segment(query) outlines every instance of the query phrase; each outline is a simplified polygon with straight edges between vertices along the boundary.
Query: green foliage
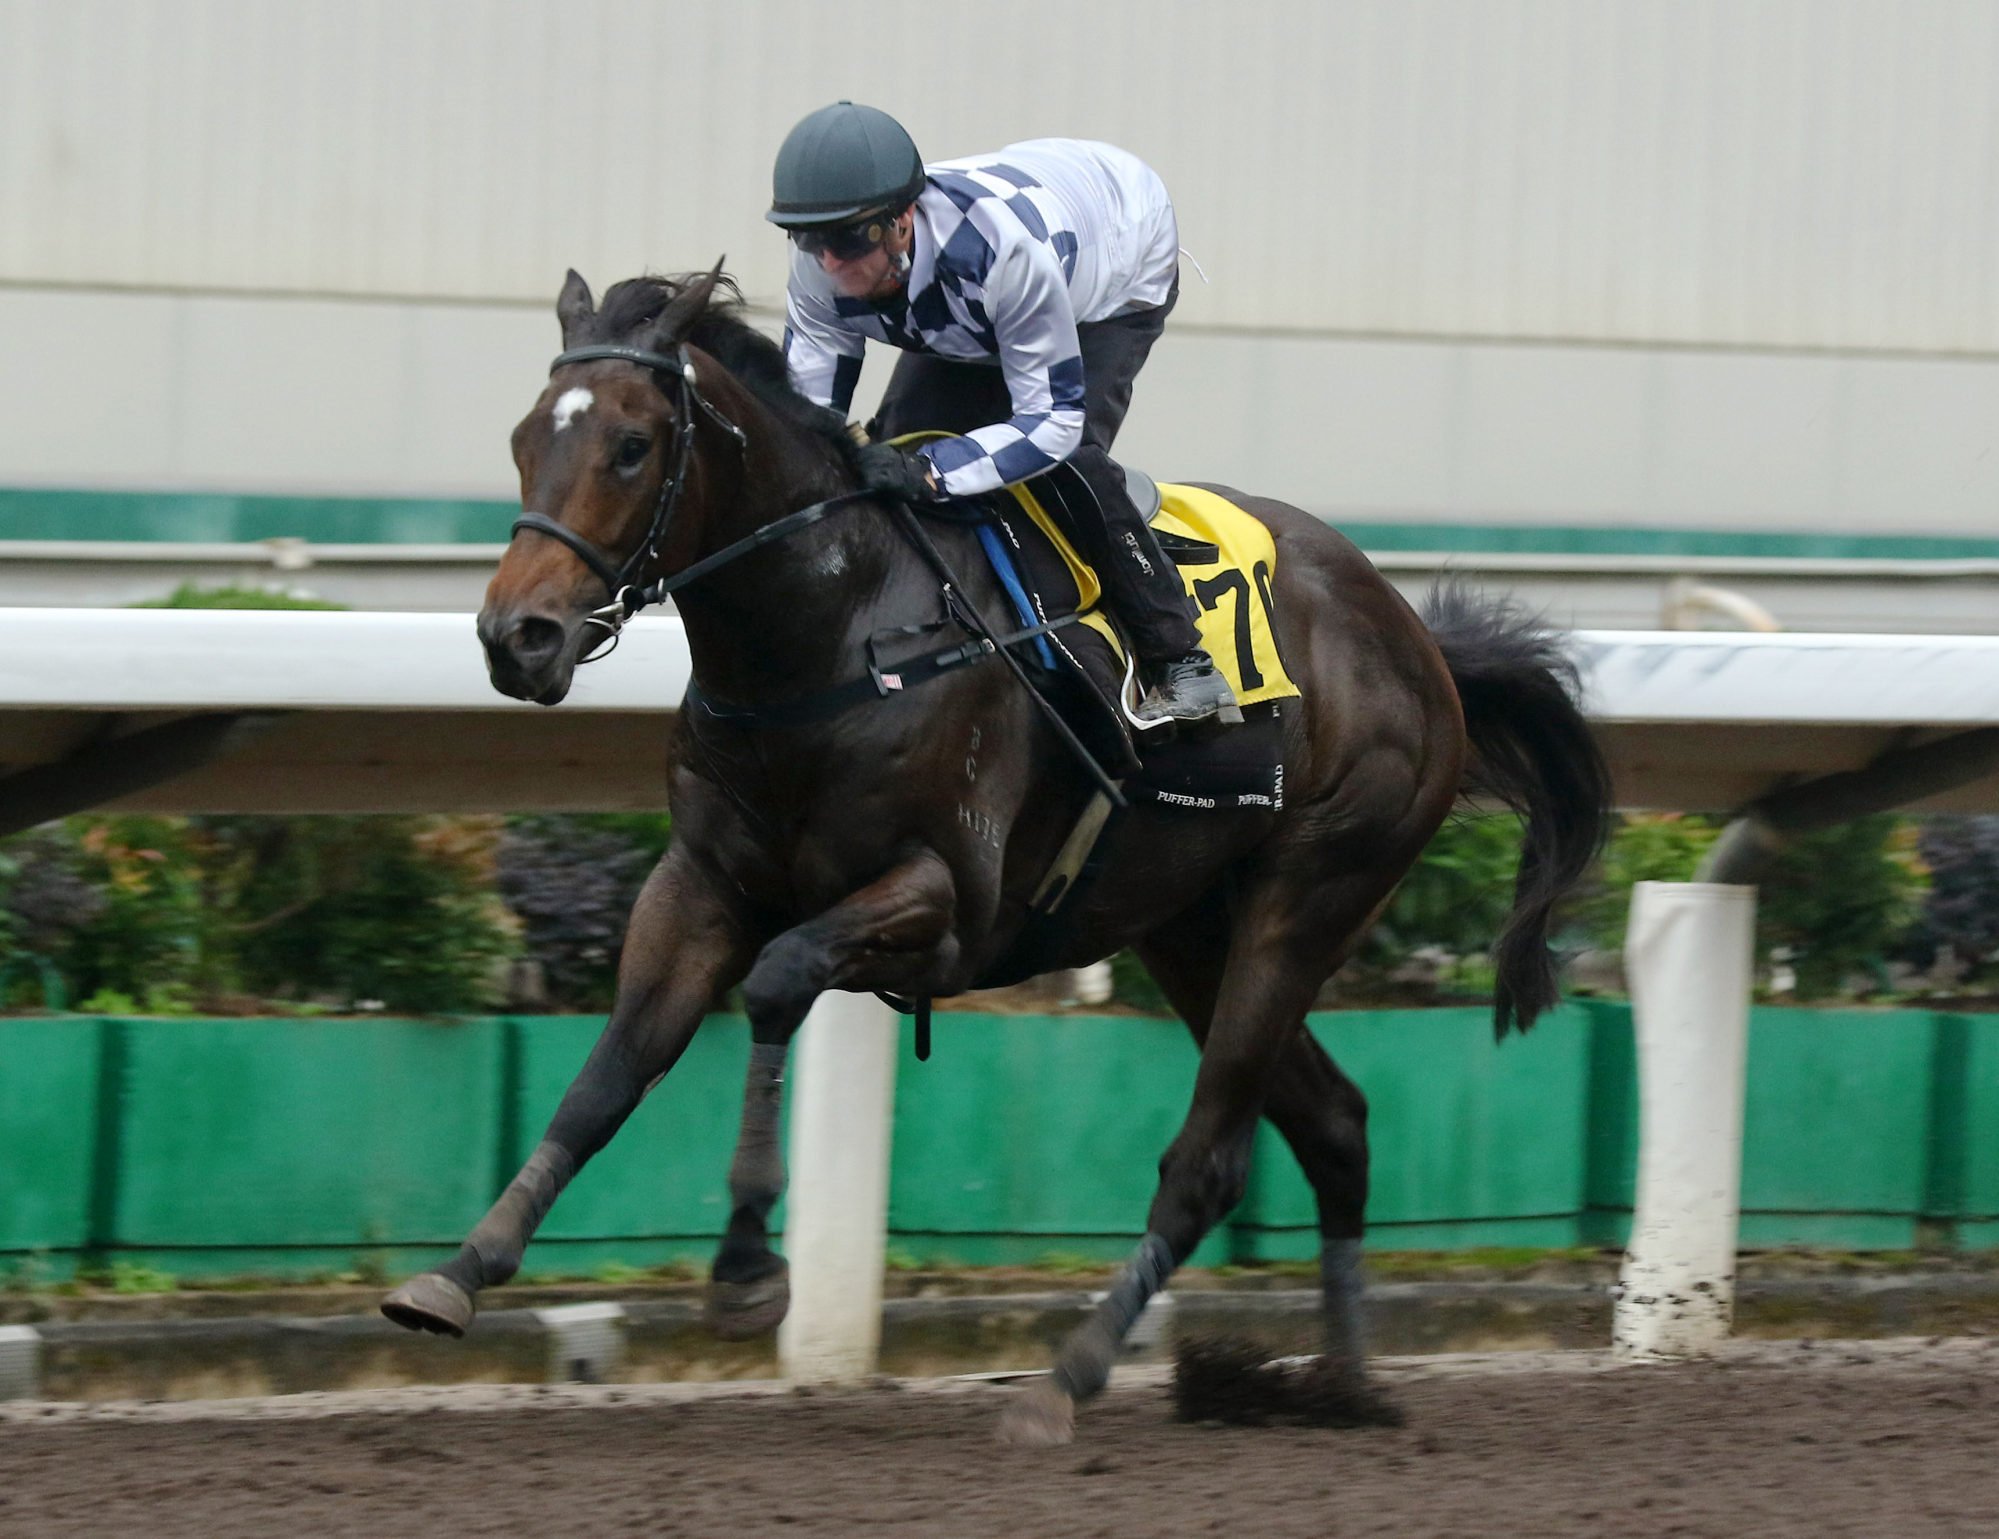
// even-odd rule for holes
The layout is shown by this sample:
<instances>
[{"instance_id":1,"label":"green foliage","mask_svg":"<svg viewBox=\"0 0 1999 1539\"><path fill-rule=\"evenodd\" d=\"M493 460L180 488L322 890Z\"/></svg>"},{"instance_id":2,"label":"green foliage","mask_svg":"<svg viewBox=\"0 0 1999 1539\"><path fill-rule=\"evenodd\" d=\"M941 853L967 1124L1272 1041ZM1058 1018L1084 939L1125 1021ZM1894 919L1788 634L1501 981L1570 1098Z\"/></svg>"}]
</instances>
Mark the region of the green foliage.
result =
<instances>
[{"instance_id":1,"label":"green foliage","mask_svg":"<svg viewBox=\"0 0 1999 1539\"><path fill-rule=\"evenodd\" d=\"M1593 945L1604 950L1622 950L1632 888L1639 881L1682 882L1691 880L1702 859L1721 833L1721 824L1714 819L1671 813L1632 814L1621 819L1607 844L1595 880L1573 906L1573 917Z\"/></svg>"},{"instance_id":2,"label":"green foliage","mask_svg":"<svg viewBox=\"0 0 1999 1539\"><path fill-rule=\"evenodd\" d=\"M296 594L237 586L223 586L204 588L192 583L183 583L165 598L137 602L128 607L179 609L266 610L302 610L321 611L346 610L348 605Z\"/></svg>"},{"instance_id":3,"label":"green foliage","mask_svg":"<svg viewBox=\"0 0 1999 1539\"><path fill-rule=\"evenodd\" d=\"M1144 1013L1163 1016L1175 1015L1171 1004L1138 957L1130 951L1123 951L1112 957L1113 1000Z\"/></svg>"},{"instance_id":4,"label":"green foliage","mask_svg":"<svg viewBox=\"0 0 1999 1539\"><path fill-rule=\"evenodd\" d=\"M220 918L210 899L203 869L207 840L190 819L116 815L75 819L69 825L77 857L77 873L102 899L101 909L71 932L56 957L77 994L94 1001L116 994L135 1011L145 1004L187 999L206 982L204 962Z\"/></svg>"},{"instance_id":5,"label":"green foliage","mask_svg":"<svg viewBox=\"0 0 1999 1539\"><path fill-rule=\"evenodd\" d=\"M1373 960L1401 957L1424 946L1439 947L1461 957L1483 954L1498 933L1511 907L1521 844L1521 821L1511 813L1459 818L1446 823L1403 880L1371 934L1368 947Z\"/></svg>"},{"instance_id":6,"label":"green foliage","mask_svg":"<svg viewBox=\"0 0 1999 1539\"><path fill-rule=\"evenodd\" d=\"M1773 947L1789 947L1797 979L1796 996L1807 999L1836 996L1856 970L1879 970L1901 934L1918 915L1927 875L1915 851L1916 830L1907 820L1883 813L1791 839L1761 886L1758 905L1759 948L1766 956Z\"/></svg>"},{"instance_id":7,"label":"green foliage","mask_svg":"<svg viewBox=\"0 0 1999 1539\"><path fill-rule=\"evenodd\" d=\"M500 964L514 953L516 924L497 897L493 871L501 821L490 818L172 818L84 816L20 837L33 863L16 856L17 841L3 846L20 874L0 898L10 912L10 933L29 934L91 1012L107 1014L188 1014L252 994L290 998L301 1012L325 1001L426 1014L476 1010L496 1002Z\"/></svg>"},{"instance_id":8,"label":"green foliage","mask_svg":"<svg viewBox=\"0 0 1999 1539\"><path fill-rule=\"evenodd\" d=\"M1093 1259L1076 1253L1051 1251L1038 1256L1031 1264L1034 1270L1058 1275L1071 1276L1089 1275L1112 1269L1116 1263Z\"/></svg>"},{"instance_id":9,"label":"green foliage","mask_svg":"<svg viewBox=\"0 0 1999 1539\"><path fill-rule=\"evenodd\" d=\"M113 1263L109 1271L108 1286L115 1295L129 1296L169 1293L177 1290L177 1280L172 1273L121 1260Z\"/></svg>"},{"instance_id":10,"label":"green foliage","mask_svg":"<svg viewBox=\"0 0 1999 1539\"><path fill-rule=\"evenodd\" d=\"M499 966L515 952L515 925L494 893L494 868L500 825L498 818L368 817L221 820L231 852L226 866L238 918L223 938L242 984L254 993L324 995L395 1011L444 1013L474 1010L495 1003L501 988Z\"/></svg>"}]
</instances>

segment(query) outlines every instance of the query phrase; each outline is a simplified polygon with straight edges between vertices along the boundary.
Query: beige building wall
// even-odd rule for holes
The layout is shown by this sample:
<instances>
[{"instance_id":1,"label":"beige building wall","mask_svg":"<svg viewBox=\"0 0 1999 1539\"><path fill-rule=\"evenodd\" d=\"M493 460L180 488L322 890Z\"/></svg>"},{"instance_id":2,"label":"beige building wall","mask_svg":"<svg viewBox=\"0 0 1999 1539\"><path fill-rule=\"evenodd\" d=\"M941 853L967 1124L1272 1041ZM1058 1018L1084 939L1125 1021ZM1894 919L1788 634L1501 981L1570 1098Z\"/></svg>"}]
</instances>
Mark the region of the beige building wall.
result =
<instances>
[{"instance_id":1,"label":"beige building wall","mask_svg":"<svg viewBox=\"0 0 1999 1539\"><path fill-rule=\"evenodd\" d=\"M891 107L938 156L1045 132L1107 137L1142 151L1173 187L1195 269L1120 446L1163 474L1230 480L1339 516L1999 535L1999 0L1295 0L1222 9L1172 0L990 5L878 0L863 9L771 0L0 0L0 483L507 495L506 437L553 350L552 296L572 264L596 281L729 258L755 300L776 302L784 248L761 219L771 153L796 116L843 93Z\"/></svg>"}]
</instances>

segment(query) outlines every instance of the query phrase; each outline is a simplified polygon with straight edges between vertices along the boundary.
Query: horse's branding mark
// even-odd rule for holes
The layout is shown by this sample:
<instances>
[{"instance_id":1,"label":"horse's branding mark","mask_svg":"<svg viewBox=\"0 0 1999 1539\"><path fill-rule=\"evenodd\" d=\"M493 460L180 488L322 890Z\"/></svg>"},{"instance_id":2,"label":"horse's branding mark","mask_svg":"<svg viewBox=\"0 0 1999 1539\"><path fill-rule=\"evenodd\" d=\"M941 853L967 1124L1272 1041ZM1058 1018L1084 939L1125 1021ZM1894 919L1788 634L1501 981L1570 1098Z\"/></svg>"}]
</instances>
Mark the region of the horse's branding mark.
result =
<instances>
[{"instance_id":1,"label":"horse's branding mark","mask_svg":"<svg viewBox=\"0 0 1999 1539\"><path fill-rule=\"evenodd\" d=\"M560 432L569 427L575 417L589 408L594 403L594 395L588 388L576 387L563 393L555 403L553 414L555 431Z\"/></svg>"},{"instance_id":2,"label":"horse's branding mark","mask_svg":"<svg viewBox=\"0 0 1999 1539\"><path fill-rule=\"evenodd\" d=\"M991 816L961 802L957 805L958 823L973 832L978 839L996 849L1002 848L1001 832L997 823Z\"/></svg>"},{"instance_id":3,"label":"horse's branding mark","mask_svg":"<svg viewBox=\"0 0 1999 1539\"><path fill-rule=\"evenodd\" d=\"M972 730L968 752L965 761L965 770L968 781L977 781L977 760L976 755L982 741L982 729L975 725Z\"/></svg>"}]
</instances>

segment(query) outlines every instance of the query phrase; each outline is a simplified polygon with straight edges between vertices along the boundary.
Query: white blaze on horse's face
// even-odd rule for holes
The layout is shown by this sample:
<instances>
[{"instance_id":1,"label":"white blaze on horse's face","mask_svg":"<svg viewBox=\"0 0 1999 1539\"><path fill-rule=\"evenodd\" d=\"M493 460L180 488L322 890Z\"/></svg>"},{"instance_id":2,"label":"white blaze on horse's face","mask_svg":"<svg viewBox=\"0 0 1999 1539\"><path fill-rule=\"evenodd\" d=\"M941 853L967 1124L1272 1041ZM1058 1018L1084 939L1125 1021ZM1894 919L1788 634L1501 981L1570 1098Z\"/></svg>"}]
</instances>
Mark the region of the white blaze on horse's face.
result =
<instances>
[{"instance_id":1,"label":"white blaze on horse's face","mask_svg":"<svg viewBox=\"0 0 1999 1539\"><path fill-rule=\"evenodd\" d=\"M554 430L560 432L570 426L575 417L588 409L594 402L594 395L588 388L576 387L564 392L557 400L553 409Z\"/></svg>"}]
</instances>

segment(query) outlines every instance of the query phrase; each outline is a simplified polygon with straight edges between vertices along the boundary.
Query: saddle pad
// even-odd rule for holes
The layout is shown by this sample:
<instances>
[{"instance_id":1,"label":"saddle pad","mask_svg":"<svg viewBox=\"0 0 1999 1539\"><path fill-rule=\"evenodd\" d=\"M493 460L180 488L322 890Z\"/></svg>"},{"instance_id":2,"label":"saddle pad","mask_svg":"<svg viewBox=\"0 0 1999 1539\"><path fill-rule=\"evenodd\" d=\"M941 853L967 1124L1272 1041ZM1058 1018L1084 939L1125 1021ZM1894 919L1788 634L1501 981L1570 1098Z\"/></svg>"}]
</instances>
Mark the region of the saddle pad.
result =
<instances>
[{"instance_id":1,"label":"saddle pad","mask_svg":"<svg viewBox=\"0 0 1999 1539\"><path fill-rule=\"evenodd\" d=\"M1203 645L1228 679L1240 705L1246 706L1295 697L1300 693L1286 672L1273 633L1271 583L1275 562L1275 543L1267 528L1247 512L1213 492L1193 486L1161 483L1162 511L1151 523L1155 531L1218 548L1218 558L1199 565L1175 564L1198 611L1197 622ZM1026 482L1006 488L1059 553L1075 585L1083 622L1104 637L1122 663L1125 648L1114 627L1101 610L1099 581Z\"/></svg>"}]
</instances>

